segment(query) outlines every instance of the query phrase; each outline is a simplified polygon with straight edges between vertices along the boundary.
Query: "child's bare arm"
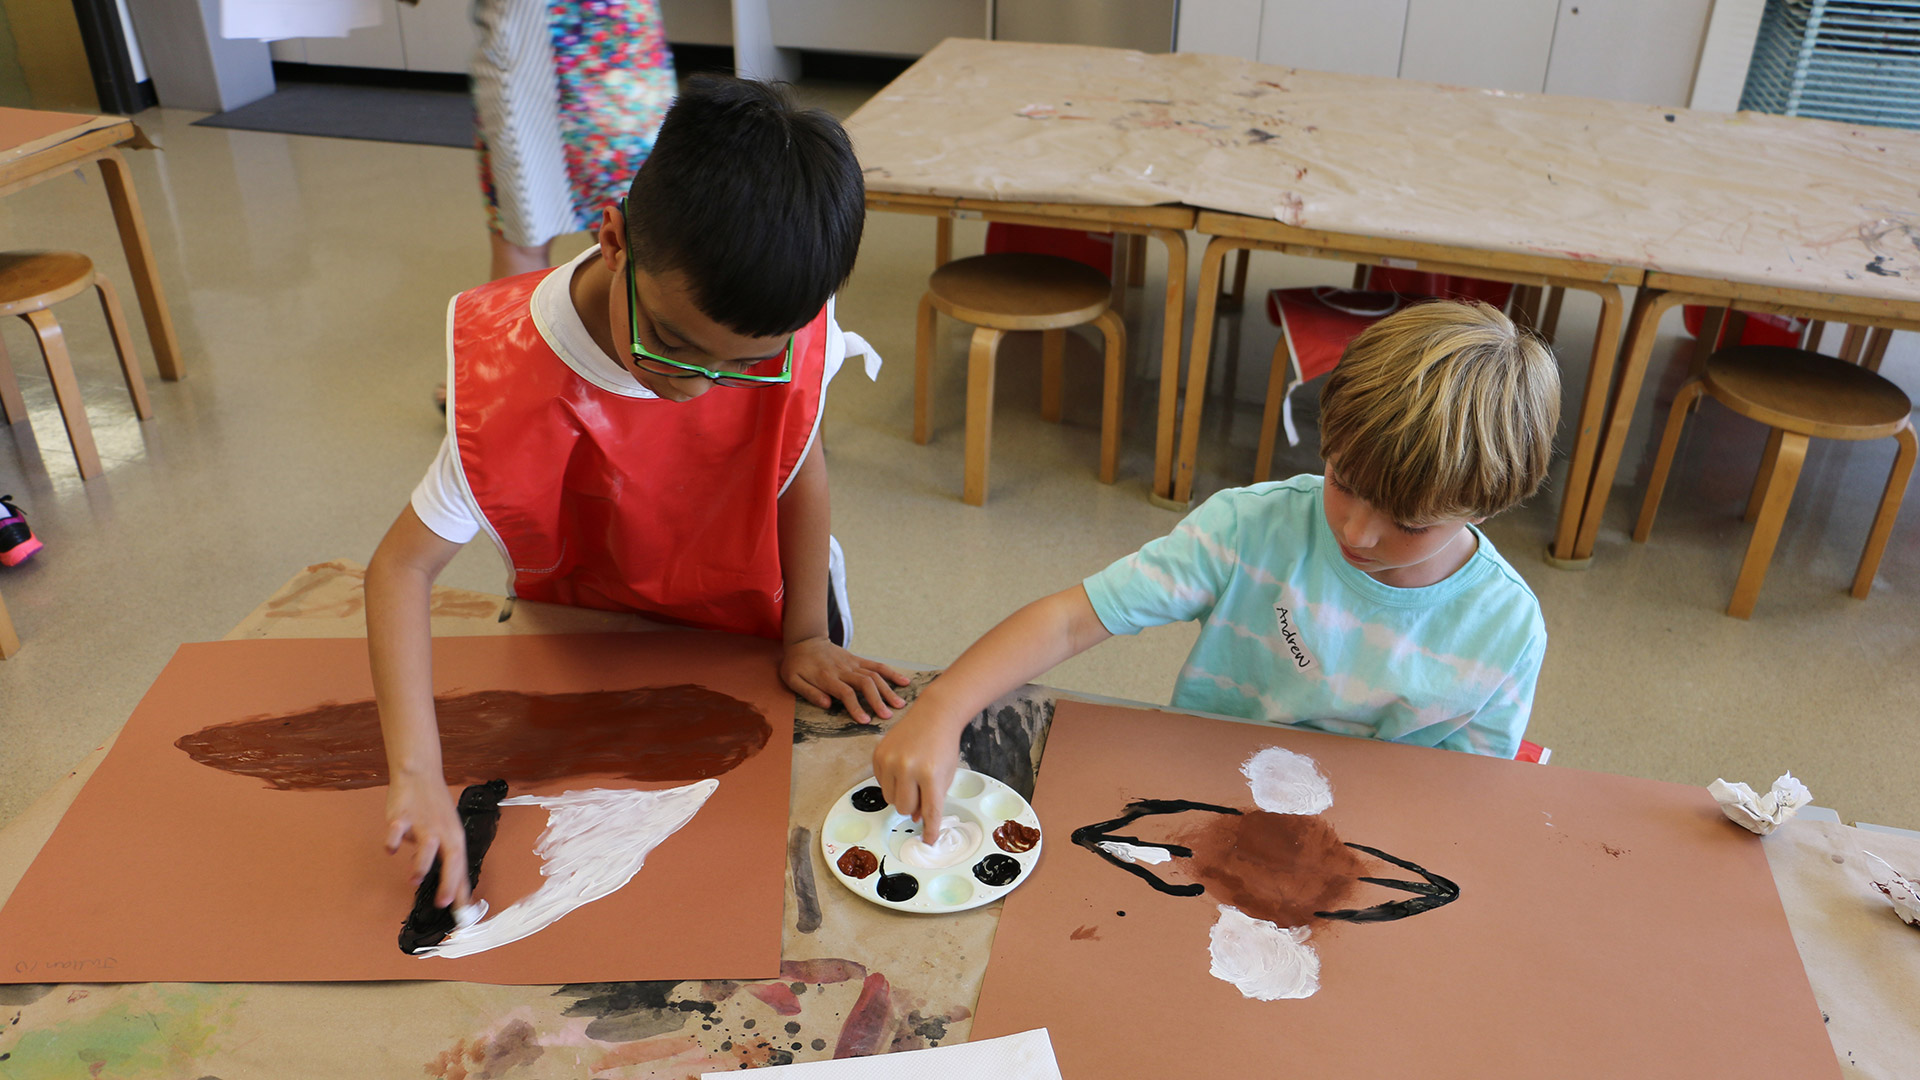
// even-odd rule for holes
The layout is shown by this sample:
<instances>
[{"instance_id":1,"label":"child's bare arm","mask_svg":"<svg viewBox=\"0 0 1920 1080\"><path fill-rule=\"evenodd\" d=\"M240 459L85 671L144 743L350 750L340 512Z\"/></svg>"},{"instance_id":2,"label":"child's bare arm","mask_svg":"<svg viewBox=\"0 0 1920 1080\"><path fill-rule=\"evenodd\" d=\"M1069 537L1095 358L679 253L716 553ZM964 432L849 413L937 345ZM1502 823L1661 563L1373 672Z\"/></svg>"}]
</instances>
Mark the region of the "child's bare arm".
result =
<instances>
[{"instance_id":1,"label":"child's bare arm","mask_svg":"<svg viewBox=\"0 0 1920 1080\"><path fill-rule=\"evenodd\" d=\"M369 564L366 583L369 654L389 771L386 847L396 853L404 840L412 845L411 881L417 885L438 858L442 865L437 905L469 902L464 831L445 780L432 690L431 589L435 579L462 546L434 534L408 505L390 529Z\"/></svg>"},{"instance_id":2,"label":"child's bare arm","mask_svg":"<svg viewBox=\"0 0 1920 1080\"><path fill-rule=\"evenodd\" d=\"M973 717L1000 696L1112 636L1099 619L1083 586L1077 585L1024 606L977 641L925 689L874 751L874 772L890 804L901 813L919 818L927 841L937 837L944 797L958 764L960 734Z\"/></svg>"},{"instance_id":3,"label":"child's bare arm","mask_svg":"<svg viewBox=\"0 0 1920 1080\"><path fill-rule=\"evenodd\" d=\"M885 664L855 655L829 641L827 619L830 507L823 447L814 445L778 503L780 552L785 587L783 681L797 694L823 709L839 699L856 722L871 722L863 703L881 718L891 718L893 709L906 704L892 687L908 683L908 677Z\"/></svg>"}]
</instances>

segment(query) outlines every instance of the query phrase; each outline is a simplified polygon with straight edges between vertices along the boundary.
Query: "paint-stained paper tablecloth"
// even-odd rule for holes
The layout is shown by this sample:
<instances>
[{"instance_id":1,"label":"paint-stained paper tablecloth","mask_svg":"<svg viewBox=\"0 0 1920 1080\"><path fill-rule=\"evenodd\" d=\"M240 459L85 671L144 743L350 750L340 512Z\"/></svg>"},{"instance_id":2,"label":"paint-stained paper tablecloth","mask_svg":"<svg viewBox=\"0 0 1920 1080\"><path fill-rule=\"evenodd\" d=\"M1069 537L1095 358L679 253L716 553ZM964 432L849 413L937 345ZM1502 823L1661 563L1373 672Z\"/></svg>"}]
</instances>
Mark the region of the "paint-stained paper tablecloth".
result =
<instances>
[{"instance_id":1,"label":"paint-stained paper tablecloth","mask_svg":"<svg viewBox=\"0 0 1920 1080\"><path fill-rule=\"evenodd\" d=\"M1517 93L1297 69L1205 54L1154 55L1112 48L949 39L869 101L847 121L871 192L998 200L1132 206L1179 203L1334 233L1529 254L1831 293L1920 302L1920 133L1747 112L1728 114L1568 96Z\"/></svg>"},{"instance_id":2,"label":"paint-stained paper tablecloth","mask_svg":"<svg viewBox=\"0 0 1920 1080\"><path fill-rule=\"evenodd\" d=\"M675 1080L742 1067L922 1048L966 1039L999 907L932 919L897 914L858 899L836 882L821 859L814 831L838 795L870 773L870 753L882 729L798 703L781 978L758 982L624 982L525 987L457 983L0 985L0 1079L98 1075L119 1078L292 1076L330 1078L430 1076L448 1080L532 1080L589 1075L627 1080ZM238 626L229 638L364 637L363 569L338 561L306 568ZM432 610L435 635L565 633L654 629L637 617L523 602L506 624L497 621L500 597L436 588ZM966 737L967 763L1029 794L1052 702L1031 688L995 705ZM0 834L0 902L10 892L106 749L102 748Z\"/></svg>"}]
</instances>

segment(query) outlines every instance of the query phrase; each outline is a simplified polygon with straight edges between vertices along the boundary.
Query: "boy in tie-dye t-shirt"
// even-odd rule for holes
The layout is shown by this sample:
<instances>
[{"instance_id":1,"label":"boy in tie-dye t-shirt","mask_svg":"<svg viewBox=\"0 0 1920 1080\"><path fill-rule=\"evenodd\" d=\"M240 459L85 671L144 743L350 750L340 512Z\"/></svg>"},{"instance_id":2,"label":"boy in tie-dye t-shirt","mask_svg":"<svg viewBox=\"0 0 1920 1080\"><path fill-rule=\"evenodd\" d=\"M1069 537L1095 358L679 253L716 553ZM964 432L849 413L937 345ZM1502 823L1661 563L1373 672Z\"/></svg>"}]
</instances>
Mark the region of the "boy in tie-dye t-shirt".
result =
<instances>
[{"instance_id":1,"label":"boy in tie-dye t-shirt","mask_svg":"<svg viewBox=\"0 0 1920 1080\"><path fill-rule=\"evenodd\" d=\"M1488 305L1437 302L1412 306L1376 323L1352 342L1322 393L1321 420L1325 473L1219 492L1164 536L1077 585L1026 606L979 640L922 693L874 752L875 773L894 808L922 819L931 840L956 763L960 732L978 711L1004 693L1115 634L1188 619L1201 622L1200 635L1178 677L1172 703L1177 707L1347 734L1512 758L1525 729L1547 636L1536 598L1477 525L1531 495L1545 477L1558 415L1558 367L1547 348Z\"/></svg>"}]
</instances>

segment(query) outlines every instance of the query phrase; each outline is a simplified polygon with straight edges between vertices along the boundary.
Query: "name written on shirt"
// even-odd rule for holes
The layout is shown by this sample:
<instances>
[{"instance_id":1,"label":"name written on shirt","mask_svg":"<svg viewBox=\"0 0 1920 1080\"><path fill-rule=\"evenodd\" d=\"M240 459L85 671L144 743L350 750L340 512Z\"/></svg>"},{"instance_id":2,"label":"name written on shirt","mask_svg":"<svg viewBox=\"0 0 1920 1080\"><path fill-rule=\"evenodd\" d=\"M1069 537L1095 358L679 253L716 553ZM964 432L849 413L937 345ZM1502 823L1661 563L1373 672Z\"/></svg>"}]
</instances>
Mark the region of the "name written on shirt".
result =
<instances>
[{"instance_id":1,"label":"name written on shirt","mask_svg":"<svg viewBox=\"0 0 1920 1080\"><path fill-rule=\"evenodd\" d=\"M1297 668L1303 670L1312 667L1315 662L1302 645L1298 630L1288 608L1276 603L1275 608L1280 633L1288 648Z\"/></svg>"}]
</instances>

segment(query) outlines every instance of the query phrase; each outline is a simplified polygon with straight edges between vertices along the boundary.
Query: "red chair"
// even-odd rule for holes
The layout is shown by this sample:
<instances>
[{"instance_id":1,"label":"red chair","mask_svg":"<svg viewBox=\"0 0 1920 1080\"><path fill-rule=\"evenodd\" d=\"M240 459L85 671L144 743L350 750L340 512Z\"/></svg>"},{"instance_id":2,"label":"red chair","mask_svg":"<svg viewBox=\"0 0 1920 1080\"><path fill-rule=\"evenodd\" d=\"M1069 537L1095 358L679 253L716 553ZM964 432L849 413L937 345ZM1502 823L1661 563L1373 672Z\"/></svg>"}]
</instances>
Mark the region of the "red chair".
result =
<instances>
[{"instance_id":1,"label":"red chair","mask_svg":"<svg viewBox=\"0 0 1920 1080\"><path fill-rule=\"evenodd\" d=\"M1762 312L1743 312L1744 322L1737 341L1723 340L1709 349L1739 345L1773 345L1798 348L1811 320L1807 319ZM1683 305L1683 322L1688 334L1698 337L1702 331L1707 311L1706 307L1699 305Z\"/></svg>"},{"instance_id":2,"label":"red chair","mask_svg":"<svg viewBox=\"0 0 1920 1080\"><path fill-rule=\"evenodd\" d=\"M1017 253L1050 255L1068 258L1088 266L1106 277L1112 272L1114 234L1058 228L998 223L989 223L984 249L986 254Z\"/></svg>"},{"instance_id":3,"label":"red chair","mask_svg":"<svg viewBox=\"0 0 1920 1080\"><path fill-rule=\"evenodd\" d=\"M1314 287L1271 290L1268 299L1268 316L1281 331L1271 364L1254 479L1256 483L1269 478L1277 428L1283 426L1289 447L1300 444L1292 414L1291 393L1303 383L1333 370L1351 340L1373 323L1407 305L1429 299L1479 300L1505 310L1513 299L1515 287L1509 283L1386 267L1371 267L1365 277L1365 289Z\"/></svg>"}]
</instances>

